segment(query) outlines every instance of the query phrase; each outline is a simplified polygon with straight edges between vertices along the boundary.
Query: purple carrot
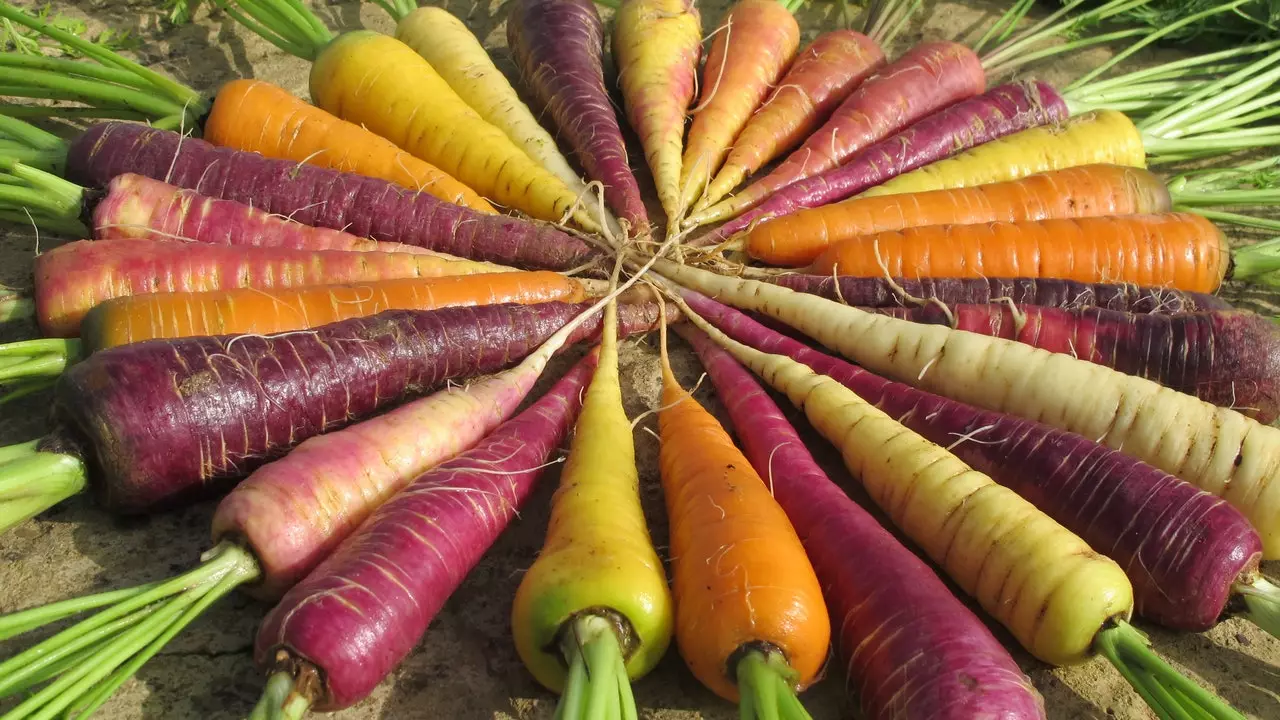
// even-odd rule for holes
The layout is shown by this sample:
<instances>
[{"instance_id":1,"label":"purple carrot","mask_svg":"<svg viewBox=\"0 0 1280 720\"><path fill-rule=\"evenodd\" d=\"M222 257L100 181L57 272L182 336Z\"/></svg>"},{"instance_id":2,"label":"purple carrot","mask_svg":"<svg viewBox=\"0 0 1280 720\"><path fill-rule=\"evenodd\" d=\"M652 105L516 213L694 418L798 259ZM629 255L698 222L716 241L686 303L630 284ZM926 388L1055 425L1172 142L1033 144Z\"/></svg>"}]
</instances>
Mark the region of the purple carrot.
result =
<instances>
[{"instance_id":1,"label":"purple carrot","mask_svg":"<svg viewBox=\"0 0 1280 720\"><path fill-rule=\"evenodd\" d=\"M948 304L986 304L1007 298L1018 304L1075 309L1094 307L1126 312L1175 314L1189 312L1233 309L1231 305L1217 296L1168 288L1144 287L1127 284L1086 283L1069 280L1024 278L949 278L895 279L813 275L792 273L765 278L768 282L799 291L856 306L877 308L914 305L910 298L925 300L936 299Z\"/></svg>"},{"instance_id":2,"label":"purple carrot","mask_svg":"<svg viewBox=\"0 0 1280 720\"><path fill-rule=\"evenodd\" d=\"M1153 381L1220 406L1233 408L1266 424L1280 416L1280 330L1272 321L1252 312L1240 310L1199 312L1173 315L1139 314L1092 308L1070 310L998 303L982 305L965 304L946 306L931 304L922 307L863 309L921 323L940 324L987 336L1011 339L1056 353L1063 353Z\"/></svg>"},{"instance_id":3,"label":"purple carrot","mask_svg":"<svg viewBox=\"0 0 1280 720\"><path fill-rule=\"evenodd\" d=\"M1276 589L1257 573L1263 544L1249 522L1228 503L1160 470L1083 437L1034 422L976 408L885 379L777 334L729 307L687 290L684 298L691 308L727 335L761 351L788 356L836 380L920 435L949 449L957 457L1023 497L1125 569L1133 585L1136 612L1168 627L1199 632L1214 626L1233 598L1250 602L1251 593L1267 594L1269 603L1277 602ZM1245 615L1260 625L1269 622L1250 607Z\"/></svg>"},{"instance_id":4,"label":"purple carrot","mask_svg":"<svg viewBox=\"0 0 1280 720\"><path fill-rule=\"evenodd\" d=\"M908 128L864 150L839 167L797 182L775 192L758 206L694 240L695 245L716 244L755 224L779 216L845 199L895 177L976 146L1016 132L1066 119L1069 114L1066 104L1056 90L1039 80L1002 85L983 94L957 103L926 117Z\"/></svg>"},{"instance_id":5,"label":"purple carrot","mask_svg":"<svg viewBox=\"0 0 1280 720\"><path fill-rule=\"evenodd\" d=\"M1043 700L987 626L964 605L932 570L835 485L818 466L795 431L752 374L703 333L686 325L674 329L693 345L728 413L746 455L760 476L767 479L775 497L793 523L820 580L837 631L846 688L857 698L864 716L877 719L905 717L966 720L977 717L1011 719L1044 717Z\"/></svg>"},{"instance_id":6,"label":"purple carrot","mask_svg":"<svg viewBox=\"0 0 1280 720\"><path fill-rule=\"evenodd\" d=\"M535 110L547 113L590 178L603 183L605 199L610 208L635 229L648 226L649 222L637 182L631 171L623 136L604 83L602 60L603 24L592 0L518 0L510 4L507 19L508 43Z\"/></svg>"},{"instance_id":7,"label":"purple carrot","mask_svg":"<svg viewBox=\"0 0 1280 720\"><path fill-rule=\"evenodd\" d=\"M335 229L380 241L399 242L467 258L530 267L566 270L600 257L598 252L582 240L541 222L479 213L384 180L215 146L204 141L134 123L108 122L92 126L71 143L67 156L66 177L79 185L104 189L116 175L135 173L210 196L249 205L308 225Z\"/></svg>"},{"instance_id":8,"label":"purple carrot","mask_svg":"<svg viewBox=\"0 0 1280 720\"><path fill-rule=\"evenodd\" d=\"M85 489L90 480L100 502L110 511L128 514L148 512L204 495L280 456L307 438L339 428L436 388L448 381L509 368L592 304L542 303L534 305L507 304L419 311L391 311L307 330L270 336L223 336L151 341L104 350L68 369L57 385L54 410L57 426L27 459L32 465L4 464L0 480L28 485L31 495L46 494L45 508ZM657 305L620 305L620 331L629 334L653 329L658 317ZM598 311L569 337L575 342L598 335L602 316ZM0 512L0 530L13 524Z\"/></svg>"},{"instance_id":9,"label":"purple carrot","mask_svg":"<svg viewBox=\"0 0 1280 720\"><path fill-rule=\"evenodd\" d=\"M580 405L580 395L594 367L594 352L533 406L503 425L475 448L418 477L378 510L297 586L293 587L263 621L255 645L256 664L273 674L264 703L275 703L273 684L291 685L290 699L326 712L346 708L367 696L420 641L437 612L496 539L527 498L548 459L568 433Z\"/></svg>"}]
</instances>

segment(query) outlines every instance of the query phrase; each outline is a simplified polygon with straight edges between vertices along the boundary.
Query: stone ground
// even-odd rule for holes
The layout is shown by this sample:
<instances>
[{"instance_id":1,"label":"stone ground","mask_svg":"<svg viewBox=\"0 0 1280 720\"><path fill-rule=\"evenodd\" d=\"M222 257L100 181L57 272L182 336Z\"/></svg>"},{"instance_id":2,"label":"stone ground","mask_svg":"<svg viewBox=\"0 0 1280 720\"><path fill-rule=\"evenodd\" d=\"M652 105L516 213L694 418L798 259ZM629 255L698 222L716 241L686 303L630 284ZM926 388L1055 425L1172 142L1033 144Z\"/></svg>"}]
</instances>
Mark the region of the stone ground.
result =
<instances>
[{"instance_id":1,"label":"stone ground","mask_svg":"<svg viewBox=\"0 0 1280 720\"><path fill-rule=\"evenodd\" d=\"M333 716L347 720L378 718L551 718L555 700L523 671L510 640L508 613L521 572L532 560L545 531L547 501L556 481L556 470L548 470L540 491L445 607L418 648L365 702ZM0 613L89 592L155 580L192 566L206 546L213 502L147 519L113 519L78 498L0 537ZM248 713L263 685L250 657L254 629L268 607L241 596L231 596L208 611L136 674L97 715L105 720L132 718L239 718ZM259 76L306 96L308 66L239 28L225 16L201 9L192 25L175 28L160 21L152 3L129 0L53 0L53 8L88 19L92 25L130 29L143 40L137 57L210 94L223 82L238 77ZM1173 634L1139 623L1165 658L1254 718L1280 718L1280 643L1241 620L1228 620L1206 634ZM1044 695L1051 719L1152 717L1116 671L1099 660L1071 669L1051 669L1015 649L1016 657ZM700 686L672 651L656 671L636 685L636 694L646 720L730 720L738 713ZM975 36L972 30L992 18L996 5L982 2L963 5L927 0L922 18L909 28L902 41ZM655 339L627 342L621 359L628 413L633 417L656 405L660 390ZM453 0L446 5L465 19L508 70L502 3ZM0 445L27 440L47 430L48 396L42 395L0 408ZM29 287L29 259L38 245L31 232L0 232L0 282ZM667 536L656 469L657 445L647 432L635 436L645 499L658 542ZM389 32L393 25L377 7L346 1L324 7L322 15L333 29L371 28ZM817 720L852 716L837 668L803 697ZM1046 81L1074 78L1107 56L1097 50L1036 69ZM806 41L836 22L831 4L816 0L800 13ZM687 387L701 373L690 353L679 347L674 363ZM1227 290L1252 307L1275 313L1270 293ZM710 32L726 5L726 0L701 0L705 28ZM850 483L830 449L817 439L811 444L841 482ZM32 336L32 326L0 329L0 341ZM19 643L0 644L0 656L14 653ZM705 385L698 398L719 409ZM995 628L1010 647L1016 647L1009 635ZM61 240L44 237L45 249Z\"/></svg>"}]
</instances>

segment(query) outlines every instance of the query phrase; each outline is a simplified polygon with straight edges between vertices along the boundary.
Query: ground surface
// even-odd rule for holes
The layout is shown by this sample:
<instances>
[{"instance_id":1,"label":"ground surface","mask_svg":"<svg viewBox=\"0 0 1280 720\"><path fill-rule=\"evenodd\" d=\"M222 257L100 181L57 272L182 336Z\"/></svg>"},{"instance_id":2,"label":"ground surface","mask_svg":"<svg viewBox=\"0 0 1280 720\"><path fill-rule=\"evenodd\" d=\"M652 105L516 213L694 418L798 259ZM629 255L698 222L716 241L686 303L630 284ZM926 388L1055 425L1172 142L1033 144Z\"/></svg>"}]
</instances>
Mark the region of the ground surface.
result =
<instances>
[{"instance_id":1,"label":"ground surface","mask_svg":"<svg viewBox=\"0 0 1280 720\"><path fill-rule=\"evenodd\" d=\"M550 718L555 703L522 669L510 640L508 614L521 571L531 562L545 532L547 501L557 477L552 469L521 518L512 525L437 618L420 646L368 700L334 718ZM0 613L93 591L151 581L190 567L207 546L212 503L148 519L121 521L106 516L84 500L73 500L0 538ZM140 671L97 715L107 720L130 718L205 718L209 720L244 717L261 690L262 678L249 659L254 631L267 606L234 595L213 608ZM54 8L132 31L144 40L137 56L203 91L212 92L224 81L247 76L263 77L305 97L308 66L245 32L224 17L201 9L194 24L176 29L159 21L153 4L128 0L54 0ZM1174 635L1145 625L1161 655L1254 718L1280 718L1280 643L1241 620L1227 620L1209 633ZM1044 696L1051 719L1151 717L1118 673L1100 660L1072 669L1050 669L1020 652L1015 654ZM635 687L647 720L728 720L738 713L700 686L672 651L658 669ZM655 405L659 392L655 341L628 342L622 355L627 411L633 417ZM905 41L959 36L991 18L992 5L965 6L928 2L926 16L906 33ZM0 445L26 440L47 430L47 395L0 408ZM503 7L460 0L446 5L469 22L507 69ZM636 433L645 499L658 543L667 536L656 472L657 443L645 432ZM0 281L26 287L35 239L31 233L0 233ZM838 669L803 697L816 720L854 716ZM335 29L366 27L389 32L393 25L377 8L345 2L326 8L322 17ZM1039 75L1051 81L1074 77L1106 56L1100 51L1043 68ZM827 3L801 11L806 40L836 21ZM683 381L690 387L701 370L682 347L674 358ZM706 29L712 29L726 4L725 0L700 0ZM811 443L841 482L849 482L820 440ZM0 331L0 341L30 336L32 327L11 327ZM1264 310L1272 308L1268 294L1251 292L1247 303ZM0 643L0 656L8 656L20 646ZM697 397L715 406L709 390L703 387ZM1010 648L1013 640L997 629Z\"/></svg>"}]
</instances>

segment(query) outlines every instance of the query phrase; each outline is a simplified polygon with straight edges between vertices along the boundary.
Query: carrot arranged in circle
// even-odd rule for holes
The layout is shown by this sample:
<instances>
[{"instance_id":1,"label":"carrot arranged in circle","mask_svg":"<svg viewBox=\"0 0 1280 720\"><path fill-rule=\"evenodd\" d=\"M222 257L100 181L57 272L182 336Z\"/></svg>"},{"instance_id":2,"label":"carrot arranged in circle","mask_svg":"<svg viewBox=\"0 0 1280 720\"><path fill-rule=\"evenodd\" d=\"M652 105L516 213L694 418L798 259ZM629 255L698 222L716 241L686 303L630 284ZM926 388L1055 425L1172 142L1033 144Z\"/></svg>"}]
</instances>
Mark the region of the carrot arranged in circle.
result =
<instances>
[{"instance_id":1,"label":"carrot arranged in circle","mask_svg":"<svg viewBox=\"0 0 1280 720\"><path fill-rule=\"evenodd\" d=\"M411 189L428 193L443 200L492 215L498 211L474 190L439 168L403 150L390 141L360 125L347 121L305 102L279 87L261 80L237 79L223 85L217 94L204 127L204 138L215 144L240 150L256 152L271 158L290 159L329 168L383 179Z\"/></svg>"},{"instance_id":2,"label":"carrot arranged in circle","mask_svg":"<svg viewBox=\"0 0 1280 720\"><path fill-rule=\"evenodd\" d=\"M775 0L739 0L728 9L716 33L703 70L699 103L692 113L693 119L683 157L681 170L682 208L692 207L699 199L710 180L720 168L733 142L778 80L796 52L799 42L799 28L792 14L791 4Z\"/></svg>"},{"instance_id":3,"label":"carrot arranged in circle","mask_svg":"<svg viewBox=\"0 0 1280 720\"><path fill-rule=\"evenodd\" d=\"M388 310L428 310L446 307L507 303L580 302L585 296L580 282L554 272L537 271L422 278L400 278L359 284L317 285L294 288L262 289L247 287L215 292L177 292L151 293L114 298L94 307L81 321L80 338L90 351L158 338L238 334L267 334L300 330L357 317L366 317Z\"/></svg>"},{"instance_id":4,"label":"carrot arranged in circle","mask_svg":"<svg viewBox=\"0 0 1280 720\"><path fill-rule=\"evenodd\" d=\"M793 694L814 682L828 655L831 626L821 587L794 527L764 481L717 420L678 383L668 362L665 325L661 332L663 393L659 420L661 476L669 519L677 643L683 659L697 678L720 697L739 702L743 718L809 718Z\"/></svg>"},{"instance_id":5,"label":"carrot arranged in circle","mask_svg":"<svg viewBox=\"0 0 1280 720\"><path fill-rule=\"evenodd\" d=\"M1173 209L1170 194L1163 182L1152 173L1141 168L1104 164L1097 164L1057 170L1005 182L916 193L851 198L841 202L801 211L757 225L746 234L745 249L752 258L774 265L799 266L812 262L825 249L852 237L930 225L1012 222L1163 212Z\"/></svg>"}]
</instances>

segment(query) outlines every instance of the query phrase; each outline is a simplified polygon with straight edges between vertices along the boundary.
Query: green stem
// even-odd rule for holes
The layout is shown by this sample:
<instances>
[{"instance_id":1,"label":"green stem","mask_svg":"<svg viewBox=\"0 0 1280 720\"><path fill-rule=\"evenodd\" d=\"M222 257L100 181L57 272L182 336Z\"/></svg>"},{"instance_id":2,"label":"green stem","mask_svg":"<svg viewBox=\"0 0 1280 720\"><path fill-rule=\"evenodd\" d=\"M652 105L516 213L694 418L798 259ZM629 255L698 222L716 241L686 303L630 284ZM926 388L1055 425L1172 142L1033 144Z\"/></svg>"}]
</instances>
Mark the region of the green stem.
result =
<instances>
[{"instance_id":1,"label":"green stem","mask_svg":"<svg viewBox=\"0 0 1280 720\"><path fill-rule=\"evenodd\" d=\"M1241 69L1207 85L1202 89L1139 124L1139 129L1154 135L1164 135L1208 115L1213 110L1243 95L1251 96L1247 92L1264 90L1273 80L1271 72L1266 72L1267 68L1280 61L1280 52L1274 52Z\"/></svg>"},{"instance_id":2,"label":"green stem","mask_svg":"<svg viewBox=\"0 0 1280 720\"><path fill-rule=\"evenodd\" d=\"M43 338L0 345L0 358L26 358L25 360L0 367L0 384L16 380L60 376L66 367L83 359L83 345L79 339L49 338Z\"/></svg>"},{"instance_id":3,"label":"green stem","mask_svg":"<svg viewBox=\"0 0 1280 720\"><path fill-rule=\"evenodd\" d=\"M115 604L156 588L161 583L151 583L136 587L99 593L52 603L0 616L0 640L8 639L34 629L92 609Z\"/></svg>"},{"instance_id":4,"label":"green stem","mask_svg":"<svg viewBox=\"0 0 1280 720\"><path fill-rule=\"evenodd\" d=\"M620 0L594 0L595 4L596 4L613 9L618 9L620 5Z\"/></svg>"},{"instance_id":5,"label":"green stem","mask_svg":"<svg viewBox=\"0 0 1280 720\"><path fill-rule=\"evenodd\" d=\"M84 490L87 483L85 465L79 458L59 453L38 452L15 459L0 466L0 534L40 512Z\"/></svg>"},{"instance_id":6,"label":"green stem","mask_svg":"<svg viewBox=\"0 0 1280 720\"><path fill-rule=\"evenodd\" d=\"M130 87L144 92L155 89L152 85L133 73L125 70L89 62L10 52L0 52L0 67L7 68L42 70L65 76L78 76Z\"/></svg>"},{"instance_id":7,"label":"green stem","mask_svg":"<svg viewBox=\"0 0 1280 720\"><path fill-rule=\"evenodd\" d=\"M54 386L55 381L51 379L43 379L41 380L25 381L17 384L16 386L8 385L10 389L0 396L0 406L18 399L50 388Z\"/></svg>"},{"instance_id":8,"label":"green stem","mask_svg":"<svg viewBox=\"0 0 1280 720\"><path fill-rule=\"evenodd\" d=\"M1280 188L1262 188L1260 189L1225 190L1206 192L1171 192L1172 199L1175 204L1182 206L1206 206L1210 207L1233 206L1257 206L1280 205Z\"/></svg>"},{"instance_id":9,"label":"green stem","mask_svg":"<svg viewBox=\"0 0 1280 720\"><path fill-rule=\"evenodd\" d=\"M1223 155L1232 152L1249 150L1280 145L1280 128L1270 127L1260 127L1216 133L1211 133L1193 137L1171 138L1151 137L1144 133L1143 140L1147 155L1153 158L1161 155L1196 157Z\"/></svg>"},{"instance_id":10,"label":"green stem","mask_svg":"<svg viewBox=\"0 0 1280 720\"><path fill-rule=\"evenodd\" d=\"M79 664L89 656L92 648L104 649L121 632L135 625L160 607L159 602L138 610L131 614L100 627L49 653L14 671L0 683L0 697L10 696L51 678Z\"/></svg>"},{"instance_id":11,"label":"green stem","mask_svg":"<svg viewBox=\"0 0 1280 720\"><path fill-rule=\"evenodd\" d=\"M293 692L295 681L293 675L287 672L276 672L269 677L262 695L249 716L247 720L268 720L279 717L279 712L284 706L287 699Z\"/></svg>"},{"instance_id":12,"label":"green stem","mask_svg":"<svg viewBox=\"0 0 1280 720\"><path fill-rule=\"evenodd\" d=\"M1101 630L1095 639L1095 648L1114 665L1142 697L1161 720L1197 720L1202 717L1214 720L1243 720L1243 716L1218 697L1200 687L1163 661L1150 647L1147 638L1135 628L1122 619Z\"/></svg>"},{"instance_id":13,"label":"green stem","mask_svg":"<svg viewBox=\"0 0 1280 720\"><path fill-rule=\"evenodd\" d=\"M153 118L149 114L125 108L81 106L19 104L0 102L0 113L11 117L44 118L56 117L62 119L120 120L144 122Z\"/></svg>"},{"instance_id":14,"label":"green stem","mask_svg":"<svg viewBox=\"0 0 1280 720\"><path fill-rule=\"evenodd\" d=\"M0 205L12 208L27 208L36 211L42 211L46 214L65 219L78 217L80 208L79 203L69 203L63 198L51 197L42 192L32 188L7 185L0 185Z\"/></svg>"},{"instance_id":15,"label":"green stem","mask_svg":"<svg viewBox=\"0 0 1280 720\"><path fill-rule=\"evenodd\" d=\"M104 648L112 641L114 634L114 629L112 634L104 634L102 639L89 644L77 651L69 654L57 661L50 664L40 671L33 673L22 682L13 687L9 694L13 695L25 693L31 688L44 683L77 665L96 652ZM119 621L120 625L116 630L126 627L125 620L134 621L132 617Z\"/></svg>"},{"instance_id":16,"label":"green stem","mask_svg":"<svg viewBox=\"0 0 1280 720\"><path fill-rule=\"evenodd\" d=\"M1150 0L1112 0L1089 11L1074 17L1066 17L1068 13L1080 4L1082 0L1073 0L1056 12L993 50L981 59L984 68L1003 67L1011 69L1022 65L1020 59L1025 50L1044 40L1057 36L1063 36L1097 21L1121 12L1146 4Z\"/></svg>"},{"instance_id":17,"label":"green stem","mask_svg":"<svg viewBox=\"0 0 1280 720\"><path fill-rule=\"evenodd\" d=\"M794 682L797 674L787 663L782 653L771 647L766 649L750 649L738 659L735 670L740 699L740 717L744 720L811 720L810 716L795 696Z\"/></svg>"},{"instance_id":18,"label":"green stem","mask_svg":"<svg viewBox=\"0 0 1280 720\"><path fill-rule=\"evenodd\" d=\"M1231 269L1229 279L1247 281L1280 270L1280 237L1249 246L1233 252Z\"/></svg>"},{"instance_id":19,"label":"green stem","mask_svg":"<svg viewBox=\"0 0 1280 720\"><path fill-rule=\"evenodd\" d=\"M66 152L66 143L62 139L33 125L4 115L0 115L0 134L19 141L33 149Z\"/></svg>"},{"instance_id":20,"label":"green stem","mask_svg":"<svg viewBox=\"0 0 1280 720\"><path fill-rule=\"evenodd\" d=\"M304 59L314 61L322 49L333 39L333 35L307 7L297 0L214 0L217 4L236 20L281 49Z\"/></svg>"},{"instance_id":21,"label":"green stem","mask_svg":"<svg viewBox=\"0 0 1280 720\"><path fill-rule=\"evenodd\" d=\"M1274 637L1280 638L1280 587L1272 583L1264 577L1259 576L1250 584L1237 583L1233 588L1234 593L1240 596L1246 608L1241 615Z\"/></svg>"},{"instance_id":22,"label":"green stem","mask_svg":"<svg viewBox=\"0 0 1280 720\"><path fill-rule=\"evenodd\" d=\"M570 670L555 716L564 720L595 720L611 717L635 717L637 713L633 696L630 691L622 648L614 623L602 615L584 612L571 620L561 641L561 651ZM624 684L627 688L626 692L621 689Z\"/></svg>"},{"instance_id":23,"label":"green stem","mask_svg":"<svg viewBox=\"0 0 1280 720\"><path fill-rule=\"evenodd\" d=\"M383 9L398 23L411 13L417 9L417 4L416 0L370 0L375 4Z\"/></svg>"},{"instance_id":24,"label":"green stem","mask_svg":"<svg viewBox=\"0 0 1280 720\"><path fill-rule=\"evenodd\" d=\"M1246 227L1262 229L1280 232L1280 220L1276 220L1241 214L1195 207L1188 207L1175 205L1174 210L1180 211L1184 210L1194 212L1206 218L1219 223L1226 223Z\"/></svg>"},{"instance_id":25,"label":"green stem","mask_svg":"<svg viewBox=\"0 0 1280 720\"><path fill-rule=\"evenodd\" d=\"M61 73L37 69L22 69L6 73L6 85L1 88L6 96L69 100L73 100L101 107L127 108L144 113L150 117L164 117L174 114L184 114L187 109L183 103L157 96L148 91L108 84L97 80L67 76Z\"/></svg>"},{"instance_id":26,"label":"green stem","mask_svg":"<svg viewBox=\"0 0 1280 720\"><path fill-rule=\"evenodd\" d=\"M48 200L37 207L52 215L75 219L79 217L83 206L84 196L83 188L58 176L24 164L12 158L0 155L0 170L48 196Z\"/></svg>"},{"instance_id":27,"label":"green stem","mask_svg":"<svg viewBox=\"0 0 1280 720\"><path fill-rule=\"evenodd\" d=\"M0 322L24 319L34 316L34 303L31 299L20 294L15 290L6 286L0 285Z\"/></svg>"},{"instance_id":28,"label":"green stem","mask_svg":"<svg viewBox=\"0 0 1280 720\"><path fill-rule=\"evenodd\" d=\"M54 217L41 213L32 213L24 209L20 210L7 210L0 206L0 221L25 229L34 228L36 232L43 231L69 238L82 239L90 236L89 229L78 220L68 220L64 218ZM35 313L32 307L23 317L30 317Z\"/></svg>"},{"instance_id":29,"label":"green stem","mask_svg":"<svg viewBox=\"0 0 1280 720\"><path fill-rule=\"evenodd\" d=\"M8 462L14 459L36 453L39 442L39 439L31 441L17 444L4 447L0 447L0 465ZM5 639L1 635L0 640Z\"/></svg>"},{"instance_id":30,"label":"green stem","mask_svg":"<svg viewBox=\"0 0 1280 720\"><path fill-rule=\"evenodd\" d=\"M999 64L987 64L986 73L991 76L1001 75L1041 59L1084 49L1090 47L1144 34L1148 32L1142 29L1134 28L1073 40L1048 47L1011 58Z\"/></svg>"},{"instance_id":31,"label":"green stem","mask_svg":"<svg viewBox=\"0 0 1280 720\"><path fill-rule=\"evenodd\" d=\"M1064 94L1074 95L1085 94L1103 89L1123 86L1142 81L1185 76L1186 72L1193 69L1200 73L1217 73L1226 70L1236 70L1240 68L1240 63L1232 63L1229 68L1219 67L1213 70L1213 64L1244 55L1250 55L1280 49L1280 40L1190 57L1127 73L1113 78L1085 83L1077 80L1063 90Z\"/></svg>"},{"instance_id":32,"label":"green stem","mask_svg":"<svg viewBox=\"0 0 1280 720\"><path fill-rule=\"evenodd\" d=\"M1034 0L1017 0L1011 7L996 20L971 48L976 53L981 53L984 47L990 42L998 38L1001 43L1008 38L1018 23L1027 13L1034 4Z\"/></svg>"}]
</instances>

